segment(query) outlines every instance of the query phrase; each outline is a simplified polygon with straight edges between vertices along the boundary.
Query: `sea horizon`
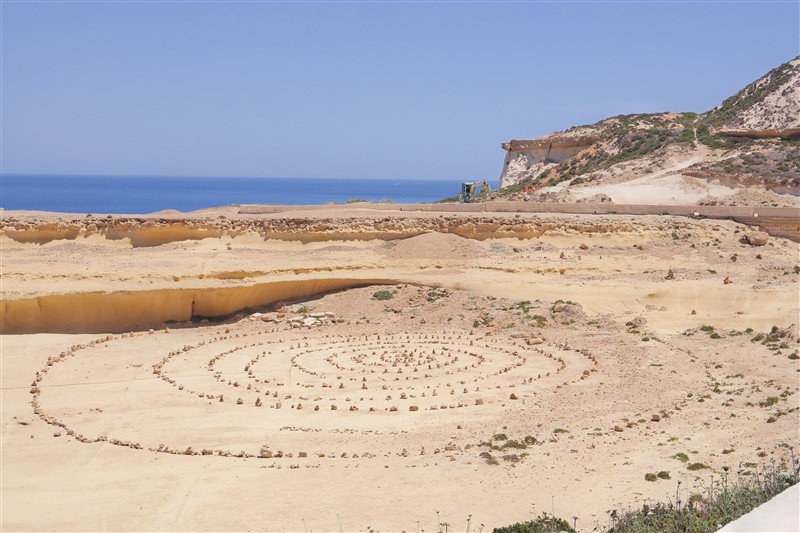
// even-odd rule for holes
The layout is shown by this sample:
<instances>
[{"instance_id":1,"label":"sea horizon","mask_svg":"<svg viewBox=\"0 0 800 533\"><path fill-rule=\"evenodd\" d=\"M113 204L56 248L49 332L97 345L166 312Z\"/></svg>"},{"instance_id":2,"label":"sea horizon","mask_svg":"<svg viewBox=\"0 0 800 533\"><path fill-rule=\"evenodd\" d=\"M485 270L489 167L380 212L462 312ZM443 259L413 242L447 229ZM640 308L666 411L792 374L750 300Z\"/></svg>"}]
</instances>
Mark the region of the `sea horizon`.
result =
<instances>
[{"instance_id":1,"label":"sea horizon","mask_svg":"<svg viewBox=\"0 0 800 533\"><path fill-rule=\"evenodd\" d=\"M461 180L440 179L332 178L232 177L218 176L162 176L4 173L0 175L0 208L7 210L30 210L75 213L143 214L165 210L190 211L217 206L251 204L312 205L341 204L358 200L393 203L429 203L458 195Z\"/></svg>"}]
</instances>

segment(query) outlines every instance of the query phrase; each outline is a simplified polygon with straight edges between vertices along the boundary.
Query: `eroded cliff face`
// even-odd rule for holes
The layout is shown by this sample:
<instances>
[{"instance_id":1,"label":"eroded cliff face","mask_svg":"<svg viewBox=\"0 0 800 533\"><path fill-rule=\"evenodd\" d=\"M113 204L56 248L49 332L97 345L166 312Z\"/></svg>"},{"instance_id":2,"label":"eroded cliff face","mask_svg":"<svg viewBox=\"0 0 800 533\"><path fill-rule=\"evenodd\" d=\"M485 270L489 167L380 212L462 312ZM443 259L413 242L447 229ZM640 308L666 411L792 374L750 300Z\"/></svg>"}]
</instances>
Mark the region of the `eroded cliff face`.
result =
<instances>
[{"instance_id":1,"label":"eroded cliff face","mask_svg":"<svg viewBox=\"0 0 800 533\"><path fill-rule=\"evenodd\" d=\"M33 244L45 244L55 241L82 241L94 235L110 241L120 241L135 248L156 246L183 241L250 235L263 240L281 240L303 242L389 240L409 238L427 233L445 233L478 240L497 238L536 238L547 232L566 228L588 233L618 231L624 226L630 230L629 225L606 221L563 222L522 220L500 217L462 217L453 215L422 218L391 217L369 218L289 218L232 220L228 219L154 219L122 217L100 222L75 219L52 222L30 219L24 220L10 217L0 222L0 239L7 238L16 243Z\"/></svg>"},{"instance_id":2,"label":"eroded cliff face","mask_svg":"<svg viewBox=\"0 0 800 533\"><path fill-rule=\"evenodd\" d=\"M543 172L549 165L562 162L595 143L597 139L590 136L579 136L575 137L550 135L542 138L530 140L514 140L500 145L506 152L500 179L500 188L510 186L535 177Z\"/></svg>"},{"instance_id":3,"label":"eroded cliff face","mask_svg":"<svg viewBox=\"0 0 800 533\"><path fill-rule=\"evenodd\" d=\"M223 317L244 309L253 308L291 299L310 296L344 289L394 282L386 279L323 278L259 283L244 286L199 288L53 294L0 302L0 329L3 334L97 332L123 332L170 322L178 322L202 318Z\"/></svg>"}]
</instances>

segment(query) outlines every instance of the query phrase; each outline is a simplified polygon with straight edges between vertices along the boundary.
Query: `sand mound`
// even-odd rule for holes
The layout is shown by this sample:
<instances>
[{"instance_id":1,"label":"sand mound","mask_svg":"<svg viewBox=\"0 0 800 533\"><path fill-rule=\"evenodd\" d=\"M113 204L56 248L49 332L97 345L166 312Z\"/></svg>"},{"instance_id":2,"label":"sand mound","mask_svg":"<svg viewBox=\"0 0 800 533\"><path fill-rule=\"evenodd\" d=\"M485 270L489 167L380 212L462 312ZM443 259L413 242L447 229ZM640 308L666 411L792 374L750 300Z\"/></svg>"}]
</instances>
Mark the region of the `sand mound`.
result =
<instances>
[{"instance_id":1,"label":"sand mound","mask_svg":"<svg viewBox=\"0 0 800 533\"><path fill-rule=\"evenodd\" d=\"M384 255L389 258L398 259L427 258L448 259L468 259L485 254L485 246L479 242L452 234L432 233L427 233L421 235L398 241L389 242L383 250Z\"/></svg>"},{"instance_id":2,"label":"sand mound","mask_svg":"<svg viewBox=\"0 0 800 533\"><path fill-rule=\"evenodd\" d=\"M152 215L160 215L158 216L173 215L181 214L183 213L179 211L174 209L164 209L166 210L162 210L150 213Z\"/></svg>"}]
</instances>

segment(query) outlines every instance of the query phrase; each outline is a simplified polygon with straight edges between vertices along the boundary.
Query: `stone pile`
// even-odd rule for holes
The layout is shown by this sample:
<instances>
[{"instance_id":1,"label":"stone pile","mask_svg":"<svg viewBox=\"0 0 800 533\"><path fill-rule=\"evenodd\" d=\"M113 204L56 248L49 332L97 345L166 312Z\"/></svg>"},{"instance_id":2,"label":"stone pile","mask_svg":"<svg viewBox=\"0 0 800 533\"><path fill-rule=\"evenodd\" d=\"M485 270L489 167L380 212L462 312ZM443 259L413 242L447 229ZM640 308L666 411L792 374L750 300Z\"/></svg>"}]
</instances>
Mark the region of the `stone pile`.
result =
<instances>
[{"instance_id":1,"label":"stone pile","mask_svg":"<svg viewBox=\"0 0 800 533\"><path fill-rule=\"evenodd\" d=\"M309 313L305 315L289 317L288 322L292 328L299 328L301 327L310 328L329 324L333 322L335 318L335 314L331 312L318 312L316 313Z\"/></svg>"}]
</instances>

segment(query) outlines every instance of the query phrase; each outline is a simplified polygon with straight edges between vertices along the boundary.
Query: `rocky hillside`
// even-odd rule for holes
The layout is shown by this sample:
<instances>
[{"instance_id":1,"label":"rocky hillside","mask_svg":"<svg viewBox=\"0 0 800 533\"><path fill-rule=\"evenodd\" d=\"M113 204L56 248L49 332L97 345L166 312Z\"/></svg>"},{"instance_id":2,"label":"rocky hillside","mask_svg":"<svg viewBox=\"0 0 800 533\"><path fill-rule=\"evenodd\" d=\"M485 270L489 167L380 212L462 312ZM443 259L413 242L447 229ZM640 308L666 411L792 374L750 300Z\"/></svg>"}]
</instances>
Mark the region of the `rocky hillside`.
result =
<instances>
[{"instance_id":1,"label":"rocky hillside","mask_svg":"<svg viewBox=\"0 0 800 533\"><path fill-rule=\"evenodd\" d=\"M704 116L704 123L721 131L740 131L744 132L777 131L800 129L800 56L776 68L743 89ZM788 131L785 136L792 136Z\"/></svg>"},{"instance_id":2,"label":"rocky hillside","mask_svg":"<svg viewBox=\"0 0 800 533\"><path fill-rule=\"evenodd\" d=\"M620 203L635 203L630 194L619 194L626 182L663 188L667 183L681 190L672 200L678 203L746 203L794 205L794 197L779 199L779 195L800 195L800 56L771 71L706 113L668 113L616 116L591 125L576 127L529 141L514 141L502 144L507 153L499 190L494 197L546 201L614 201ZM590 141L569 152L552 149L573 142L577 138ZM768 194L753 194L762 190ZM660 203L672 203L667 199Z\"/></svg>"}]
</instances>

